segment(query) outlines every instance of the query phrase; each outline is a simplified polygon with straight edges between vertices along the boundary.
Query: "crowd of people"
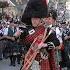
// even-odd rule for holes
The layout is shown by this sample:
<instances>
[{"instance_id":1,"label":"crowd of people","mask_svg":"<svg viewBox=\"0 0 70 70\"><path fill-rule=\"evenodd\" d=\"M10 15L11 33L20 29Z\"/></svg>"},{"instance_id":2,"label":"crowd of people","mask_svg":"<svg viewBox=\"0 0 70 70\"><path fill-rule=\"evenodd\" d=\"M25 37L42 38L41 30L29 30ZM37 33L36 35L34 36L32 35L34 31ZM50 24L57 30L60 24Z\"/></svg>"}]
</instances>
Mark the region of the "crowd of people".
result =
<instances>
[{"instance_id":1,"label":"crowd of people","mask_svg":"<svg viewBox=\"0 0 70 70\"><path fill-rule=\"evenodd\" d=\"M0 60L4 59L5 57L7 59L9 56L10 60L10 65L11 65L15 66L15 62L17 57L17 61L19 65L20 63L21 58L22 50L23 45L21 44L20 44L19 40L20 40L19 36L16 40L13 38L12 37L14 36L15 32L19 30L19 24L17 24L21 22L15 21L18 19L14 20L13 20L11 17L8 21L6 17L5 19L1 20L0 25ZM21 24L20 23L20 25L21 25Z\"/></svg>"},{"instance_id":2,"label":"crowd of people","mask_svg":"<svg viewBox=\"0 0 70 70\"><path fill-rule=\"evenodd\" d=\"M23 60L22 65L20 70L63 70L60 68L63 68L67 67L67 70L70 70L70 26L69 22L65 21L59 22L61 23L57 22L57 11L53 9L52 11L52 9L48 11L48 6L46 6L45 2L44 2L37 0L33 0L35 1L30 0L28 3L21 20L19 20L11 18L7 20L7 18L4 19L0 21L0 60L4 59L5 57L6 59L9 58L10 60L10 66L15 66L16 64L15 62L17 58L17 63L20 64L21 59Z\"/></svg>"}]
</instances>

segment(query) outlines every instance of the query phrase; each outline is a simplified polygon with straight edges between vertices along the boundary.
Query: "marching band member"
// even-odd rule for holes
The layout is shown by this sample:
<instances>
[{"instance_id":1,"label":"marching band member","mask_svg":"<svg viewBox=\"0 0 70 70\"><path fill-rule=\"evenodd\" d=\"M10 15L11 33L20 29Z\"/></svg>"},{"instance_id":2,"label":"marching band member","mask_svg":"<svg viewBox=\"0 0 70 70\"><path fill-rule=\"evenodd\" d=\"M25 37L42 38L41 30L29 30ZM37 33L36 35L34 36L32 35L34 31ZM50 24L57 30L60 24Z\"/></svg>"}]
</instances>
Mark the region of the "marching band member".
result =
<instances>
[{"instance_id":1,"label":"marching band member","mask_svg":"<svg viewBox=\"0 0 70 70\"><path fill-rule=\"evenodd\" d=\"M62 36L64 47L64 49L61 53L62 57L62 61L61 64L63 69L66 68L68 69L66 70L69 70L70 68L69 55L69 45L70 33L69 28L67 28L67 26L66 22L62 22L61 24L62 28L61 30L62 32Z\"/></svg>"},{"instance_id":2,"label":"marching band member","mask_svg":"<svg viewBox=\"0 0 70 70\"><path fill-rule=\"evenodd\" d=\"M62 43L61 35L59 29L55 27L54 25L56 22L57 14L54 10L48 13L47 10L47 7L46 0L30 0L28 3L26 8L25 9L24 13L22 17L22 22L23 22L29 25L33 25L30 27L31 26L22 29L23 31L23 35L25 36L22 36L23 38L22 37L24 45L26 45L27 49L28 47L27 51L28 51L26 55L25 56L24 64L21 69L22 70L29 70L29 69L31 65L31 69L34 70L34 67L37 67L36 70L60 70L58 69L57 68L57 67L55 59L56 59L55 54L55 49L54 50L54 46L58 46L56 47L55 47L57 49L61 49ZM38 38L38 40L37 39L38 36L41 35L39 34L43 35L43 42L48 43L48 45L49 46L47 47L52 46L53 48L50 47L50 48L46 48L42 47L44 48L38 48L41 49L40 52L37 53L33 50L35 49L36 46L35 45L39 46L40 43L41 46L39 47L43 46L47 46L47 44L41 43L41 40L39 40L41 38ZM50 27L46 28L44 25L47 21L47 24L45 25L50 26L51 24L54 26ZM19 31L14 35L16 36L21 35L20 31ZM56 33L56 30L58 30L58 33ZM35 54L34 56L32 52L34 52ZM32 57L32 61L30 58L30 57ZM37 61L36 59L35 57L37 57ZM31 45L32 47L29 46ZM44 55L42 54L45 53ZM41 58L40 56L41 53ZM46 38L46 42L45 40ZM32 49L33 47L34 49ZM30 55L29 53L30 51ZM39 53L39 55L37 54ZM29 58L27 58L28 56ZM29 61L31 60L31 62ZM48 14L48 17L47 15ZM32 65L33 64L35 65Z\"/></svg>"},{"instance_id":3,"label":"marching band member","mask_svg":"<svg viewBox=\"0 0 70 70\"><path fill-rule=\"evenodd\" d=\"M48 14L48 17L44 19L48 26L47 32L50 30L52 30L52 32L46 40L45 42L48 43L48 42L52 42L54 44L55 48L56 49L61 49L63 43L62 38L62 34L59 29L59 27L56 27L55 24L57 23L56 20L57 16L57 12L54 10L50 10ZM48 57L50 64L50 66L51 70L58 70L60 69L57 67L56 63L56 59L55 54L56 56L55 51L54 49L52 49L48 51L49 57L48 55L49 59ZM43 69L42 68L42 70L43 70ZM58 68L58 69L57 69L57 68Z\"/></svg>"},{"instance_id":4,"label":"marching band member","mask_svg":"<svg viewBox=\"0 0 70 70\"><path fill-rule=\"evenodd\" d=\"M28 3L26 8L22 17L22 22L27 23L25 24L30 25L28 26L24 29L23 30L23 34L24 34L26 35L21 37L24 37L21 39L25 40L23 42L25 46L26 44L27 52L28 50L29 49L31 44L35 38L39 35L44 33L45 27L43 26L44 24L41 19L42 18L46 17L47 15L48 10L47 9L46 0L30 0ZM38 68L39 70L38 66L39 67L39 63L40 62L36 61L35 60L36 64L38 63L38 65L37 70ZM40 58L39 55L38 57ZM48 63L48 65L49 65L49 64ZM33 65L32 64L32 66L33 66ZM36 65L36 66L37 66L37 65Z\"/></svg>"}]
</instances>

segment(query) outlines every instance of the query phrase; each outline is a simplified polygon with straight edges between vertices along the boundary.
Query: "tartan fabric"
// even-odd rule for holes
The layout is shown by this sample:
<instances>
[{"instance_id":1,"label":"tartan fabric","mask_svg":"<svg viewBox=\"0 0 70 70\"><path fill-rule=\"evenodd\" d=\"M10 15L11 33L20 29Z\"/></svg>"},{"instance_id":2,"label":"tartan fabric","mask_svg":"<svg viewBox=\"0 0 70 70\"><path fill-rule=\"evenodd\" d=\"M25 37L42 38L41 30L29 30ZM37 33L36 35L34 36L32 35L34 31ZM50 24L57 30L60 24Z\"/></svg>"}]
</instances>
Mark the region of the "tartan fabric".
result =
<instances>
[{"instance_id":1,"label":"tartan fabric","mask_svg":"<svg viewBox=\"0 0 70 70\"><path fill-rule=\"evenodd\" d=\"M27 35L23 40L24 43L25 41L25 44L31 44L36 37L44 32L45 28L42 26L37 27L39 28L35 28L35 33L31 35Z\"/></svg>"},{"instance_id":2,"label":"tartan fabric","mask_svg":"<svg viewBox=\"0 0 70 70\"><path fill-rule=\"evenodd\" d=\"M41 57L40 53L37 53L35 60L39 62L40 62L41 58Z\"/></svg>"},{"instance_id":3,"label":"tartan fabric","mask_svg":"<svg viewBox=\"0 0 70 70\"><path fill-rule=\"evenodd\" d=\"M39 70L50 70L49 60L47 59L42 59L41 64L40 62L41 69Z\"/></svg>"},{"instance_id":4,"label":"tartan fabric","mask_svg":"<svg viewBox=\"0 0 70 70\"><path fill-rule=\"evenodd\" d=\"M43 31L41 35L40 33L38 37L37 35L37 38L34 39L33 43L32 43L30 48L25 56L24 65L22 69L23 70L28 70L36 56L39 51L38 50L38 46L41 42L42 41L44 32ZM41 36L42 34L42 37L39 37Z\"/></svg>"},{"instance_id":5,"label":"tartan fabric","mask_svg":"<svg viewBox=\"0 0 70 70\"><path fill-rule=\"evenodd\" d=\"M52 50L49 50L49 61L51 70L58 70L57 67L55 54L55 50L54 49L50 49Z\"/></svg>"}]
</instances>

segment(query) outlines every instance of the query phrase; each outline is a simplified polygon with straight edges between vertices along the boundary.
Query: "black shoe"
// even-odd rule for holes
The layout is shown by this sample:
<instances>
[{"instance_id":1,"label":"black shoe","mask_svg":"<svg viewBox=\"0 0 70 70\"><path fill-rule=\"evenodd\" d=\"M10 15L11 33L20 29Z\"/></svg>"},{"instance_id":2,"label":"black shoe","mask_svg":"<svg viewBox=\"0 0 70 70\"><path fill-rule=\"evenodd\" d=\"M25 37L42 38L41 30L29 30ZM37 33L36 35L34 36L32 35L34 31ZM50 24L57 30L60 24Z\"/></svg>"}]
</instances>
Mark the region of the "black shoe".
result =
<instances>
[{"instance_id":1,"label":"black shoe","mask_svg":"<svg viewBox=\"0 0 70 70\"><path fill-rule=\"evenodd\" d=\"M1 61L3 59L1 58L0 58Z\"/></svg>"},{"instance_id":2,"label":"black shoe","mask_svg":"<svg viewBox=\"0 0 70 70\"><path fill-rule=\"evenodd\" d=\"M17 63L20 64L20 62Z\"/></svg>"},{"instance_id":3,"label":"black shoe","mask_svg":"<svg viewBox=\"0 0 70 70\"><path fill-rule=\"evenodd\" d=\"M15 67L15 64L12 65Z\"/></svg>"}]
</instances>

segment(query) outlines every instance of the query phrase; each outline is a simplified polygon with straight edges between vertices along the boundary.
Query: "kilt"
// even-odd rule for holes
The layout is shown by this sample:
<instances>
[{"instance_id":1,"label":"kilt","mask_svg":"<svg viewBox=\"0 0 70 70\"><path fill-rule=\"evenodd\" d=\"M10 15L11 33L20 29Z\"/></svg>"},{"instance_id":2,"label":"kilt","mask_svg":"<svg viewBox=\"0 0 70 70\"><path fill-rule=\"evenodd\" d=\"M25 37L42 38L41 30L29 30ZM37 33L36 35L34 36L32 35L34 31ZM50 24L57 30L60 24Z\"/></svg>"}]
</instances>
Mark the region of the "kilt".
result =
<instances>
[{"instance_id":1,"label":"kilt","mask_svg":"<svg viewBox=\"0 0 70 70\"><path fill-rule=\"evenodd\" d=\"M39 70L50 70L49 60L47 59L42 59L42 62L41 60L40 65L41 69Z\"/></svg>"},{"instance_id":2,"label":"kilt","mask_svg":"<svg viewBox=\"0 0 70 70\"><path fill-rule=\"evenodd\" d=\"M3 58L7 58L7 53L6 52L7 48L6 50L7 44L7 40L2 40L2 43L0 45L2 45L3 57Z\"/></svg>"},{"instance_id":3,"label":"kilt","mask_svg":"<svg viewBox=\"0 0 70 70\"><path fill-rule=\"evenodd\" d=\"M56 62L55 51L56 50L53 49L49 50L48 54L49 52L49 59L48 57L49 61L51 70L58 70L57 67L58 69Z\"/></svg>"},{"instance_id":4,"label":"kilt","mask_svg":"<svg viewBox=\"0 0 70 70\"><path fill-rule=\"evenodd\" d=\"M7 51L7 56L14 55L18 55L16 54L20 53L20 48L21 48L20 44L19 46L17 42L8 40L7 42L6 53Z\"/></svg>"}]
</instances>

